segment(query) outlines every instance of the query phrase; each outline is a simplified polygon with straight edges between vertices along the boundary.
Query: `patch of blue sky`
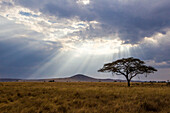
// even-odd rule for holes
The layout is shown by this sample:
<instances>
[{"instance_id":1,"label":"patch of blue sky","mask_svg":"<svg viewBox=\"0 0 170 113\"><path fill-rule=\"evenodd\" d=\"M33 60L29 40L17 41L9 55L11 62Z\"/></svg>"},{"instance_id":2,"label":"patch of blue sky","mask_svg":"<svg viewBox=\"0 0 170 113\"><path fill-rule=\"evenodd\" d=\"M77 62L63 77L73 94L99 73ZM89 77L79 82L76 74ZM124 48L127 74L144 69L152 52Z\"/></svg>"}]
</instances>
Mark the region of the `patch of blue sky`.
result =
<instances>
[{"instance_id":1,"label":"patch of blue sky","mask_svg":"<svg viewBox=\"0 0 170 113\"><path fill-rule=\"evenodd\" d=\"M38 15L32 14L28 12L26 12L20 11L19 14L26 16L38 17Z\"/></svg>"},{"instance_id":2,"label":"patch of blue sky","mask_svg":"<svg viewBox=\"0 0 170 113\"><path fill-rule=\"evenodd\" d=\"M48 20L48 22L53 23L57 23L54 21Z\"/></svg>"},{"instance_id":3,"label":"patch of blue sky","mask_svg":"<svg viewBox=\"0 0 170 113\"><path fill-rule=\"evenodd\" d=\"M78 26L85 26L85 24L78 24Z\"/></svg>"}]
</instances>

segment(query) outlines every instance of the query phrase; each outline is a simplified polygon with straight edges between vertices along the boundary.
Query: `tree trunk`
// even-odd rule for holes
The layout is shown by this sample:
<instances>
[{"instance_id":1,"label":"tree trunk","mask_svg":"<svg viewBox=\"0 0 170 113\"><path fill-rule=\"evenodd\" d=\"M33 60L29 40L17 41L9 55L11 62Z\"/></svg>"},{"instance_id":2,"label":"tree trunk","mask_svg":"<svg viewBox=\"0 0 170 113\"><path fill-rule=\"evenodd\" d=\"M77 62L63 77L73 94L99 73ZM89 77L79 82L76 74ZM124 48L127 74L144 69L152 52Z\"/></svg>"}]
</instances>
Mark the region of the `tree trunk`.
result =
<instances>
[{"instance_id":1,"label":"tree trunk","mask_svg":"<svg viewBox=\"0 0 170 113\"><path fill-rule=\"evenodd\" d=\"M129 88L130 86L130 80L127 80L128 86Z\"/></svg>"}]
</instances>

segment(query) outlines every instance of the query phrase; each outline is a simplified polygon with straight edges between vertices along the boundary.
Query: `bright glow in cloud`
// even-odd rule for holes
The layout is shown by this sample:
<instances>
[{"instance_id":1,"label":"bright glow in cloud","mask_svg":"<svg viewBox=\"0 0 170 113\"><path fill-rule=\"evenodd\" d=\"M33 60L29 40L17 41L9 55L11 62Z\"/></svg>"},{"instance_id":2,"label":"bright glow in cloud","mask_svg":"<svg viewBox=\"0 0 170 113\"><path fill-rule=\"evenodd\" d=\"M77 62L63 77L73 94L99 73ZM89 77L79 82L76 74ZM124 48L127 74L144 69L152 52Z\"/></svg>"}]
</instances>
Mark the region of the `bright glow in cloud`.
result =
<instances>
[{"instance_id":1,"label":"bright glow in cloud","mask_svg":"<svg viewBox=\"0 0 170 113\"><path fill-rule=\"evenodd\" d=\"M153 65L159 67L160 66L164 66L168 65L167 62L163 61L164 62L160 62L158 63L153 60L151 60L147 61L148 66L149 65Z\"/></svg>"},{"instance_id":2,"label":"bright glow in cloud","mask_svg":"<svg viewBox=\"0 0 170 113\"><path fill-rule=\"evenodd\" d=\"M133 46L129 44L122 44L122 41L117 39L107 39L97 38L99 39L89 40L80 40L82 41L78 40L76 43L76 40L72 40L72 42L70 43L68 43L68 40L64 42L63 43L63 51L72 51L77 56L81 56L85 54L93 55L97 55L114 54L120 52L125 52L127 48L129 48ZM121 46L121 51L120 49Z\"/></svg>"},{"instance_id":3,"label":"bright glow in cloud","mask_svg":"<svg viewBox=\"0 0 170 113\"><path fill-rule=\"evenodd\" d=\"M168 32L166 34L158 33L154 35L151 37L146 37L142 40L144 41L141 41L141 44L148 44L154 46L159 46L164 43L166 43L164 44L170 43L169 39L170 39L169 37L170 33L169 29L168 31L167 29Z\"/></svg>"},{"instance_id":4,"label":"bright glow in cloud","mask_svg":"<svg viewBox=\"0 0 170 113\"><path fill-rule=\"evenodd\" d=\"M78 0L77 3L86 5L90 4L90 0Z\"/></svg>"}]
</instances>

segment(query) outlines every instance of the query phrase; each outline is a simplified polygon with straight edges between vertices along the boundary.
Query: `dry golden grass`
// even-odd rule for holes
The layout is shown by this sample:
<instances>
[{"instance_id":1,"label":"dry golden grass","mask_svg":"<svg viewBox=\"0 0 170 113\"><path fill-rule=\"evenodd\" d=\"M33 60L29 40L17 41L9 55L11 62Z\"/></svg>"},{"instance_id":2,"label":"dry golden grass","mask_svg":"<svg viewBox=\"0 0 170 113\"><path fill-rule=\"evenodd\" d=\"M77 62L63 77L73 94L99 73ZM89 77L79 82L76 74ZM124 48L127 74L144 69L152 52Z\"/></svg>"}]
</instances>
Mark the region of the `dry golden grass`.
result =
<instances>
[{"instance_id":1,"label":"dry golden grass","mask_svg":"<svg viewBox=\"0 0 170 113\"><path fill-rule=\"evenodd\" d=\"M53 83L19 82L9 82L7 83L0 83L0 112L3 113L61 113L98 113L122 113L151 112L155 112L170 113L170 87L165 84L167 83L156 83L152 84L148 83L133 83L131 87L127 87L125 83L66 83Z\"/></svg>"}]
</instances>

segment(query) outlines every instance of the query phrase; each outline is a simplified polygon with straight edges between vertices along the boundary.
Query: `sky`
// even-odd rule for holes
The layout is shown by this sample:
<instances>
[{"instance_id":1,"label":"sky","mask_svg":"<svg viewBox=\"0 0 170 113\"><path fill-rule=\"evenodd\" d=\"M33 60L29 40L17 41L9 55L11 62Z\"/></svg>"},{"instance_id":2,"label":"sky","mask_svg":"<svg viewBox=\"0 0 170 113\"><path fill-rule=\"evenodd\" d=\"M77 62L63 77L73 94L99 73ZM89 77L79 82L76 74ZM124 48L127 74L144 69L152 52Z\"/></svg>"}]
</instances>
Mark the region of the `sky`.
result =
<instances>
[{"instance_id":1,"label":"sky","mask_svg":"<svg viewBox=\"0 0 170 113\"><path fill-rule=\"evenodd\" d=\"M155 73L150 75L146 78L142 75L136 77L135 80L170 80L170 0L0 0L0 78L22 78L26 79L43 78L53 78L68 77L77 74L83 74L97 78L116 78L124 79L124 76L114 76L110 73L106 74L97 72L98 69L102 68L103 64L111 62L121 58L134 57L145 61L147 65L154 67L159 70Z\"/></svg>"}]
</instances>

